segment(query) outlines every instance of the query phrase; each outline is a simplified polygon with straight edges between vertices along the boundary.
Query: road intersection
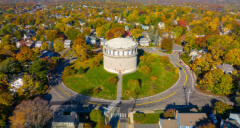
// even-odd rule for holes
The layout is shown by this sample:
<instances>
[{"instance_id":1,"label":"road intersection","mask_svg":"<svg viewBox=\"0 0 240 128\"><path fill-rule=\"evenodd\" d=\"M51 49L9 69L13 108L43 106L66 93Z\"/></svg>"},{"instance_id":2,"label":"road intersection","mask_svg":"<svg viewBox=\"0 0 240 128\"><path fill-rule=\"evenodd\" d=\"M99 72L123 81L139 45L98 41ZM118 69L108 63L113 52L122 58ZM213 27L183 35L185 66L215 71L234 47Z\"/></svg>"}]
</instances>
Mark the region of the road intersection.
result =
<instances>
[{"instance_id":1,"label":"road intersection","mask_svg":"<svg viewBox=\"0 0 240 128\"><path fill-rule=\"evenodd\" d=\"M181 68L179 71L179 78L177 82L171 87L165 91L161 93L151 96L139 99L129 100L123 100L114 108L113 112L108 114L114 116L118 118L112 118L113 127L118 127L114 121L120 120L120 127L125 127L126 124L128 124L128 113L132 110L136 111L149 110L163 110L167 108L174 108L194 106L197 107L207 106L205 105L211 106L215 101L220 100L227 102L230 102L228 98L222 97L214 97L205 95L198 92L194 90L195 82L192 75L193 75L189 68L184 64L180 62L179 57L179 53L182 48L180 47L175 49L172 54L167 54L160 52L158 47L152 48L154 47L145 47L141 48L146 52L160 55L161 56L167 55L170 59L171 63L175 66ZM60 63L49 77L49 82L51 86L51 89L48 95L45 96L45 99L49 101L51 106L55 111L59 111L59 107L60 108L65 105L85 106L90 105L97 107L107 108L115 100L109 100L96 98L83 95L77 93L67 88L64 84L61 79L61 74L65 66L70 65L68 64L76 60L67 58L61 63ZM63 111L65 109L60 109Z\"/></svg>"}]
</instances>

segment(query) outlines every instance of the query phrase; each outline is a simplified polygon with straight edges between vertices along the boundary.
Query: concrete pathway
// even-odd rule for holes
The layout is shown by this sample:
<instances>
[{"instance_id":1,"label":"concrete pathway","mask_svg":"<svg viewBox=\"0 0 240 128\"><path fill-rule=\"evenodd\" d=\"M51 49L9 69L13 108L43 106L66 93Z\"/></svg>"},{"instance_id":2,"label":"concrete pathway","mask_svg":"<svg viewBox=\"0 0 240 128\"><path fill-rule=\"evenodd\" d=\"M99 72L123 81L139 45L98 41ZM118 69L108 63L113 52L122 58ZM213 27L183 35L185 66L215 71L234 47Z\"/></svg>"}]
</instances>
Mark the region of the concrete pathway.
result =
<instances>
[{"instance_id":1,"label":"concrete pathway","mask_svg":"<svg viewBox=\"0 0 240 128\"><path fill-rule=\"evenodd\" d=\"M121 101L122 97L122 80L123 74L119 73L118 76L117 89L117 100Z\"/></svg>"}]
</instances>

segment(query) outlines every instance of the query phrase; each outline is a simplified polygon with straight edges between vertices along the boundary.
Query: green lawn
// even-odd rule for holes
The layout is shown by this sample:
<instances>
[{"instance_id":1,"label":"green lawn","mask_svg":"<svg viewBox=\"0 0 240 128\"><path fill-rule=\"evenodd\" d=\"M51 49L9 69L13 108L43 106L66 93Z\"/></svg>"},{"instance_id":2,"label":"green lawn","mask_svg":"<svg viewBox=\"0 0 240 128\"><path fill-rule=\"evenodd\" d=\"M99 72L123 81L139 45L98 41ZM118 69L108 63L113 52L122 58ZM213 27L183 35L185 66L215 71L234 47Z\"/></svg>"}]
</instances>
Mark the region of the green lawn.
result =
<instances>
[{"instance_id":1,"label":"green lawn","mask_svg":"<svg viewBox=\"0 0 240 128\"><path fill-rule=\"evenodd\" d=\"M172 63L166 64L161 63L159 59L157 59L156 62L152 63L150 66L152 70L151 74L149 75L145 75L137 71L133 73L129 74L123 76L123 91L122 98L126 100L133 96L131 95L132 93L127 85L127 82L131 79L137 79L139 80L141 85L140 88L140 92L137 97L138 98L140 98L153 95L162 92L172 86L178 79L178 74L175 74L173 70L174 69ZM152 83L151 76L157 76L157 79L154 86L152 86ZM139 68L142 64L140 61Z\"/></svg>"},{"instance_id":2,"label":"green lawn","mask_svg":"<svg viewBox=\"0 0 240 128\"><path fill-rule=\"evenodd\" d=\"M163 117L163 113L146 113L145 116L146 117L144 121L139 124L157 124L159 121L160 116L162 119Z\"/></svg>"},{"instance_id":3,"label":"green lawn","mask_svg":"<svg viewBox=\"0 0 240 128\"><path fill-rule=\"evenodd\" d=\"M181 54L181 56L180 56L183 61L188 65L190 65L189 59L190 61L191 57L187 54Z\"/></svg>"},{"instance_id":4,"label":"green lawn","mask_svg":"<svg viewBox=\"0 0 240 128\"><path fill-rule=\"evenodd\" d=\"M105 71L102 65L101 66L94 68L90 68L85 75L75 75L64 78L64 84L69 88L78 93L86 95L100 98L109 99L113 100L116 99L116 93L117 85L113 85L108 83L107 81L110 76L117 76L116 74L112 74ZM101 91L98 93L94 93L94 89L97 87L100 87L102 91Z\"/></svg>"}]
</instances>

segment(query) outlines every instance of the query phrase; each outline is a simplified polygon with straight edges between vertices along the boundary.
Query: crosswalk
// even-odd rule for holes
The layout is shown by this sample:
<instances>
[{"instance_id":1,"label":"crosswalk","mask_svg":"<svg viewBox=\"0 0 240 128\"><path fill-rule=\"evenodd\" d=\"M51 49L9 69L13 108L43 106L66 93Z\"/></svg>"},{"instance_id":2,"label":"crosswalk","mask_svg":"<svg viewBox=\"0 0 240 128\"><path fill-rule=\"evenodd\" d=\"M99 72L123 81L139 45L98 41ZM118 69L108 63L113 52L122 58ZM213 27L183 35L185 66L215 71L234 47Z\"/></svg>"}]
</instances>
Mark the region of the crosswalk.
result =
<instances>
[{"instance_id":1,"label":"crosswalk","mask_svg":"<svg viewBox=\"0 0 240 128\"><path fill-rule=\"evenodd\" d=\"M110 113L115 106L121 101L118 100L113 101L108 107L107 110L104 114L104 115Z\"/></svg>"},{"instance_id":2,"label":"crosswalk","mask_svg":"<svg viewBox=\"0 0 240 128\"><path fill-rule=\"evenodd\" d=\"M110 118L116 117L123 118L127 118L127 113L111 113L109 114Z\"/></svg>"}]
</instances>

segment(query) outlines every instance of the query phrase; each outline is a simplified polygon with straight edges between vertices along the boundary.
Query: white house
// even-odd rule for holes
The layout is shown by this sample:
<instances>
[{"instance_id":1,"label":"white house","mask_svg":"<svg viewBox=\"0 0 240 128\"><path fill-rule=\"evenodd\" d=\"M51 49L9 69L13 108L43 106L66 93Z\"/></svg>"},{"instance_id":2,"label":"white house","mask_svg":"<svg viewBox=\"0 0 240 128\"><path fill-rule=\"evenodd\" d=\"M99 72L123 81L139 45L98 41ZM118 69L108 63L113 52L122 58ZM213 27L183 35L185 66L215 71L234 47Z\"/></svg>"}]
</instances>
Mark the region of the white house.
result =
<instances>
[{"instance_id":1,"label":"white house","mask_svg":"<svg viewBox=\"0 0 240 128\"><path fill-rule=\"evenodd\" d=\"M92 44L90 45L96 44L96 37L94 36L87 36L86 40L87 44Z\"/></svg>"},{"instance_id":2,"label":"white house","mask_svg":"<svg viewBox=\"0 0 240 128\"><path fill-rule=\"evenodd\" d=\"M72 43L72 40L65 40L64 43L64 48L70 48Z\"/></svg>"},{"instance_id":3,"label":"white house","mask_svg":"<svg viewBox=\"0 0 240 128\"><path fill-rule=\"evenodd\" d=\"M159 29L165 29L165 25L164 22L159 22L158 25Z\"/></svg>"},{"instance_id":4,"label":"white house","mask_svg":"<svg viewBox=\"0 0 240 128\"><path fill-rule=\"evenodd\" d=\"M41 48L39 47L41 47L43 42L42 41L38 41L35 43L35 47Z\"/></svg>"},{"instance_id":5,"label":"white house","mask_svg":"<svg viewBox=\"0 0 240 128\"><path fill-rule=\"evenodd\" d=\"M10 87L11 85L10 91L14 93L15 92L16 92L18 88L19 88L23 85L23 81L24 73L22 73L18 75L14 80L10 80Z\"/></svg>"},{"instance_id":6,"label":"white house","mask_svg":"<svg viewBox=\"0 0 240 128\"><path fill-rule=\"evenodd\" d=\"M150 42L148 38L141 38L139 42L141 46L149 46L149 42Z\"/></svg>"},{"instance_id":7,"label":"white house","mask_svg":"<svg viewBox=\"0 0 240 128\"><path fill-rule=\"evenodd\" d=\"M30 34L24 34L24 38L23 36L24 40L29 40L31 38Z\"/></svg>"}]
</instances>

